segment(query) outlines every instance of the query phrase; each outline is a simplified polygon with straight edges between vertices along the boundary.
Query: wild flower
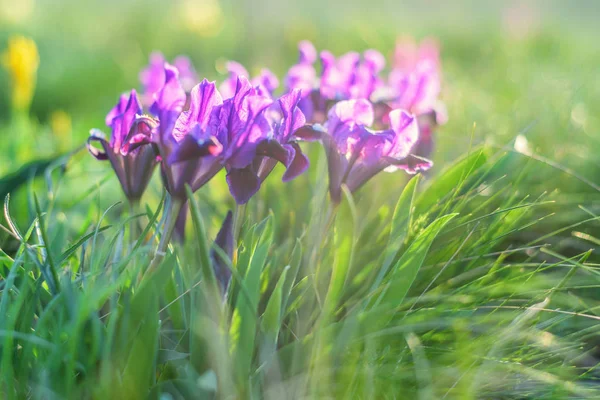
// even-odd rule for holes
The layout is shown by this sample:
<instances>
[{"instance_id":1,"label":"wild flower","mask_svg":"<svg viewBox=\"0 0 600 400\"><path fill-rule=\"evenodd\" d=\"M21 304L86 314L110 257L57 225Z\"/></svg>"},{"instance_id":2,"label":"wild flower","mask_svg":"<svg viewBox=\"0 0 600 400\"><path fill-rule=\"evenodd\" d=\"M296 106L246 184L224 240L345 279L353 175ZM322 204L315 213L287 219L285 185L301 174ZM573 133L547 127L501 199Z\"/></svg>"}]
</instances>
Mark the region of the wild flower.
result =
<instances>
[{"instance_id":1,"label":"wild flower","mask_svg":"<svg viewBox=\"0 0 600 400\"><path fill-rule=\"evenodd\" d=\"M220 86L205 79L190 88L185 87L198 79L188 58L178 58L183 75L176 66L168 64L160 53L152 53L150 65L140 73L144 94L140 103L134 90L128 97L124 96L106 118L112 130L110 143L95 129L88 142L100 141L103 152L90 146L90 150L97 158L110 160L128 198L138 200L149 181L155 164L159 162L164 185L174 201L168 216L184 212L188 185L193 193L206 184L224 168L231 193L237 204L245 204L259 189L278 162L285 166L283 182L294 179L309 168L309 160L299 145L299 141L320 141L325 149L328 164L330 198L339 204L343 185L353 193L379 172L401 169L411 174L429 169L433 163L425 157L431 152L432 130L444 120L438 97L441 84L438 49L428 41L420 46L399 42L388 81L379 76L385 67L385 59L378 51L350 52L338 57L327 51L320 52L322 68L319 79L315 67L317 52L313 45L307 41L299 43L299 62L290 68L284 80L284 94L278 98L275 93L279 85L277 77L267 68L251 80L243 65L232 61L227 63L228 76ZM167 232L172 232L176 219L170 217ZM185 221L185 214L180 214L178 225ZM141 105L148 107L145 114Z\"/></svg>"},{"instance_id":2,"label":"wild flower","mask_svg":"<svg viewBox=\"0 0 600 400\"><path fill-rule=\"evenodd\" d=\"M351 192L356 191L371 178L381 171L386 170L390 172L400 169L412 174L430 168L432 164L429 160L410 154L419 138L419 130L415 116L399 109L389 112L390 129L377 131L369 128L374 122L374 112L372 104L367 100L363 99L339 101L329 111L327 120L323 126L317 125L313 126L314 131L319 132L327 156L329 176L329 189L332 200L337 203L341 200L342 185L346 185Z\"/></svg>"},{"instance_id":3,"label":"wild flower","mask_svg":"<svg viewBox=\"0 0 600 400\"><path fill-rule=\"evenodd\" d=\"M11 100L13 107L17 110L27 110L31 103L35 91L37 70L39 65L39 56L35 42L31 39L23 36L13 36L9 38L7 49L0 58L1 63L8 72L10 76L11 88Z\"/></svg>"},{"instance_id":4,"label":"wild flower","mask_svg":"<svg viewBox=\"0 0 600 400\"><path fill-rule=\"evenodd\" d=\"M121 148L127 136L134 132L141 134L152 129L155 121L139 121L135 119L143 111L135 89L128 95L122 95L117 104L107 115L105 121L107 126L111 128L110 141L107 141L103 132L97 129L92 129L87 142L89 152L99 160L109 160L114 171L128 200L132 202L138 202L147 187L158 161L155 151L150 148L138 148L126 154L121 153ZM92 146L93 142L97 142L101 145L102 150Z\"/></svg>"}]
</instances>

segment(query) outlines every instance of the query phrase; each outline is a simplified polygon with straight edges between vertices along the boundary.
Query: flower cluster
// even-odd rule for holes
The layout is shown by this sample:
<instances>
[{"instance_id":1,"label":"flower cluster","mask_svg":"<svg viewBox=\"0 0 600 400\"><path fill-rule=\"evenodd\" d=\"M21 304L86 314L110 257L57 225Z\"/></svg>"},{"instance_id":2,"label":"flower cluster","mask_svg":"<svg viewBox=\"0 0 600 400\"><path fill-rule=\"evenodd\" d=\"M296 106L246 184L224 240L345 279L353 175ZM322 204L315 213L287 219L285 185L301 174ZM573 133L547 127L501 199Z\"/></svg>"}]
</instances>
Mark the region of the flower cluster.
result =
<instances>
[{"instance_id":1,"label":"flower cluster","mask_svg":"<svg viewBox=\"0 0 600 400\"><path fill-rule=\"evenodd\" d=\"M187 184L195 192L223 169L232 195L238 204L244 204L255 194L279 161L285 168L282 181L289 181L306 171L310 163L299 144L303 141L318 141L323 145L328 159L330 196L334 202L340 202L342 184L353 193L378 172L402 169L410 174L427 169L433 164L426 158L431 154L433 129L445 122L444 108L439 99L441 78L438 48L434 41L424 41L419 47L412 41L402 40L397 43L392 66L386 79L383 75L386 65L385 57L375 49L361 53L351 52L338 57L327 51L318 52L309 41L299 43L299 58L283 79L283 94L277 95L280 80L270 71L264 68L258 76L251 77L243 66L235 62L226 63L228 76L219 86L205 79L200 81L189 59L178 56L171 65L160 53L152 53L149 65L139 74L143 92L139 97L135 90L123 96L105 119L112 133L108 142L99 130L92 130L88 143L93 156L111 163L129 200L138 200L146 188L155 166L159 165L165 187L174 199L185 202ZM94 141L100 142L102 150L91 146ZM321 65L318 73L317 58Z\"/></svg>"}]
</instances>

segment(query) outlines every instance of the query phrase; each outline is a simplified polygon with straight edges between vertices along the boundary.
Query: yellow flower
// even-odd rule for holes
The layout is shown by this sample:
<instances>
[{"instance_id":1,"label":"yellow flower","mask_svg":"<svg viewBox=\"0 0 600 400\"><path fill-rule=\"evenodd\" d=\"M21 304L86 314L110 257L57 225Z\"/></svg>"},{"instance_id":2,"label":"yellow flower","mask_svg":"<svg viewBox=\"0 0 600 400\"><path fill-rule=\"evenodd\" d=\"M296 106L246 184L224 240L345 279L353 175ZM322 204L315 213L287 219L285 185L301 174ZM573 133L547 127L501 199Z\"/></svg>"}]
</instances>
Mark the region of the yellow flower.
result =
<instances>
[{"instance_id":1,"label":"yellow flower","mask_svg":"<svg viewBox=\"0 0 600 400\"><path fill-rule=\"evenodd\" d=\"M36 75L39 63L39 57L36 45L32 39L21 36L12 36L8 42L8 48L2 55L1 60L2 64L8 72L11 80L12 98L12 103L15 108L21 110L25 110L29 108L34 93L36 81Z\"/></svg>"}]
</instances>

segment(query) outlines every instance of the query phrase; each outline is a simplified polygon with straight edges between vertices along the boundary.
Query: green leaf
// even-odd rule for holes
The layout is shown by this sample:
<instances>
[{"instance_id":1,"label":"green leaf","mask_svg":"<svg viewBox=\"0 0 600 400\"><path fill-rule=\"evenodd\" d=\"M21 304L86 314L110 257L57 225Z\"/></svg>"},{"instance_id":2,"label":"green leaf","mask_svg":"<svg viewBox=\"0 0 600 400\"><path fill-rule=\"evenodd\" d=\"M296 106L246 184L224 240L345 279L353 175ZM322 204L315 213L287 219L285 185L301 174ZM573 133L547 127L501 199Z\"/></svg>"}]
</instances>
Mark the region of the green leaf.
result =
<instances>
[{"instance_id":1,"label":"green leaf","mask_svg":"<svg viewBox=\"0 0 600 400\"><path fill-rule=\"evenodd\" d=\"M186 191L188 198L193 224L197 240L197 247L199 251L201 268L203 278L210 287L216 287L216 278L210 261L209 248L206 231L200 209L193 195L191 188L186 184Z\"/></svg>"},{"instance_id":2,"label":"green leaf","mask_svg":"<svg viewBox=\"0 0 600 400\"><path fill-rule=\"evenodd\" d=\"M287 274L290 267L288 266L283 270L275 288L269 300L261 321L261 325L262 331L268 335L271 338L277 339L277 338L281 323L281 315L283 296L283 291L286 281Z\"/></svg>"},{"instance_id":3,"label":"green leaf","mask_svg":"<svg viewBox=\"0 0 600 400\"><path fill-rule=\"evenodd\" d=\"M80 246L81 246L88 240L94 236L98 233L102 232L110 228L112 226L108 225L100 228L90 233L81 238L73 245L68 249L58 258L57 263L59 265L70 257L74 253L75 253Z\"/></svg>"},{"instance_id":4,"label":"green leaf","mask_svg":"<svg viewBox=\"0 0 600 400\"><path fill-rule=\"evenodd\" d=\"M255 338L258 322L257 313L260 294L260 277L266 262L272 241L272 218L268 217L254 228L254 235L257 239L256 244L251 250L249 264L242 284L248 296L238 296L233 316L230 330L232 351L235 357L239 381L245 381L250 374L255 345Z\"/></svg>"},{"instance_id":5,"label":"green leaf","mask_svg":"<svg viewBox=\"0 0 600 400\"><path fill-rule=\"evenodd\" d=\"M296 243L292 251L289 273L288 272L286 280L282 289L282 309L286 310L288 303L289 298L297 278L298 272L301 264L302 258L302 246L300 241L296 239Z\"/></svg>"},{"instance_id":6,"label":"green leaf","mask_svg":"<svg viewBox=\"0 0 600 400\"><path fill-rule=\"evenodd\" d=\"M472 174L486 163L488 158L488 154L487 149L483 148L474 151L457 161L434 179L430 185L418 197L416 205L418 209L417 215L424 214L428 212L436 203L440 202L449 194L455 194L463 187L464 183Z\"/></svg>"},{"instance_id":7,"label":"green leaf","mask_svg":"<svg viewBox=\"0 0 600 400\"><path fill-rule=\"evenodd\" d=\"M396 205L392 219L388 241L384 253L383 264L377 277L370 290L375 290L381 283L389 270L409 231L413 206L419 180L419 174L407 183Z\"/></svg>"},{"instance_id":8,"label":"green leaf","mask_svg":"<svg viewBox=\"0 0 600 400\"><path fill-rule=\"evenodd\" d=\"M170 256L162 262L153 274L145 274L139 287L131 299L128 309L121 316L120 324L121 330L120 351L124 365L122 373L122 379L121 395L137 396L148 388L154 379L156 357L158 350L158 339L160 324L158 311L160 295L163 291L164 287L171 278L171 274L175 263L175 256Z\"/></svg>"},{"instance_id":9,"label":"green leaf","mask_svg":"<svg viewBox=\"0 0 600 400\"><path fill-rule=\"evenodd\" d=\"M454 218L457 214L450 214L439 218L432 223L415 239L393 267L389 281L378 298L374 305L375 307L379 304L397 306L401 305L405 297L413 283L426 257L430 247L434 240L447 223Z\"/></svg>"}]
</instances>

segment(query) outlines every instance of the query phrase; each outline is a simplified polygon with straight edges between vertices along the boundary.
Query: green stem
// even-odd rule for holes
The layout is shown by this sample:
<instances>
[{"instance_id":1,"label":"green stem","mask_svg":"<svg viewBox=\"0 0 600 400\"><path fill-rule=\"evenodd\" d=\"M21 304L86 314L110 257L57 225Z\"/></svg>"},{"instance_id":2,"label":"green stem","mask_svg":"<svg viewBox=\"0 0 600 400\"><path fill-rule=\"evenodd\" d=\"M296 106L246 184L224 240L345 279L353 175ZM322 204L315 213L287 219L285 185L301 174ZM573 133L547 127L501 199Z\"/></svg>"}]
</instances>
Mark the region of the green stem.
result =
<instances>
[{"instance_id":1,"label":"green stem","mask_svg":"<svg viewBox=\"0 0 600 400\"><path fill-rule=\"evenodd\" d=\"M173 199L168 208L166 219L164 223L163 230L159 243L154 256L148 268L147 272L152 273L158 266L166 254L167 249L176 224L178 214L184 202L177 199Z\"/></svg>"},{"instance_id":2,"label":"green stem","mask_svg":"<svg viewBox=\"0 0 600 400\"><path fill-rule=\"evenodd\" d=\"M239 237L245 214L246 210L246 204L240 205L236 203L234 210L233 220L234 226L233 224L234 239L236 243L239 241Z\"/></svg>"},{"instance_id":3,"label":"green stem","mask_svg":"<svg viewBox=\"0 0 600 400\"><path fill-rule=\"evenodd\" d=\"M133 219L130 220L129 235L129 239L130 249L133 249L140 234L139 226L139 222L132 217L138 212L140 205L139 200L135 199L129 199L128 203L129 207L129 217Z\"/></svg>"}]
</instances>

